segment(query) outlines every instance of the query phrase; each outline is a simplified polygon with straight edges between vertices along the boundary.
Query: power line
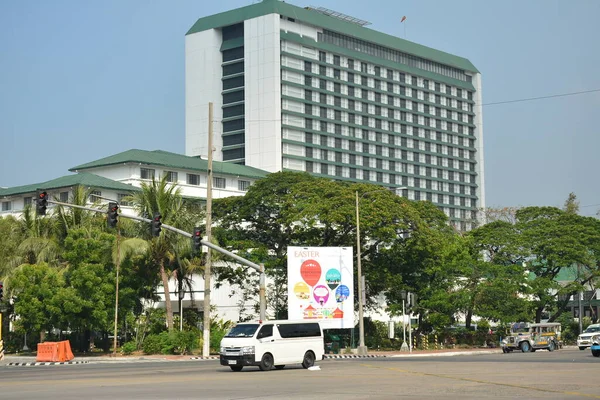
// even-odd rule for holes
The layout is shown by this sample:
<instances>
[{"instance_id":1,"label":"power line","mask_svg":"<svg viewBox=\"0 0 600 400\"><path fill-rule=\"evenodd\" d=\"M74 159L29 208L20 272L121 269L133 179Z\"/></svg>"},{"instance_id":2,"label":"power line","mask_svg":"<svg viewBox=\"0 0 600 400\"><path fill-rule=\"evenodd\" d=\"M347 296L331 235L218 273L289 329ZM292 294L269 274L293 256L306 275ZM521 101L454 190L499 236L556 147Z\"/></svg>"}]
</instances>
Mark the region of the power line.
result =
<instances>
[{"instance_id":1,"label":"power line","mask_svg":"<svg viewBox=\"0 0 600 400\"><path fill-rule=\"evenodd\" d=\"M596 92L600 92L600 89L594 89L590 90L566 93L553 95L543 96L528 98L511 100L496 102L482 104L481 106L485 106L503 104L531 101L545 99L553 98L570 96L591 93Z\"/></svg>"},{"instance_id":2,"label":"power line","mask_svg":"<svg viewBox=\"0 0 600 400\"><path fill-rule=\"evenodd\" d=\"M591 93L600 92L600 89L594 89L590 90L573 92L551 95L520 99L516 99L504 101L486 103L476 106L480 107L494 105L507 104L539 100L553 98L564 97L585 94ZM283 119L253 119L251 120L245 120L248 122L279 122ZM222 122L220 121L216 120L212 122ZM309 116L312 117L318 117L316 116Z\"/></svg>"},{"instance_id":3,"label":"power line","mask_svg":"<svg viewBox=\"0 0 600 400\"><path fill-rule=\"evenodd\" d=\"M599 204L595 204L580 206L580 208L591 207L595 207L600 206L600 202Z\"/></svg>"}]
</instances>

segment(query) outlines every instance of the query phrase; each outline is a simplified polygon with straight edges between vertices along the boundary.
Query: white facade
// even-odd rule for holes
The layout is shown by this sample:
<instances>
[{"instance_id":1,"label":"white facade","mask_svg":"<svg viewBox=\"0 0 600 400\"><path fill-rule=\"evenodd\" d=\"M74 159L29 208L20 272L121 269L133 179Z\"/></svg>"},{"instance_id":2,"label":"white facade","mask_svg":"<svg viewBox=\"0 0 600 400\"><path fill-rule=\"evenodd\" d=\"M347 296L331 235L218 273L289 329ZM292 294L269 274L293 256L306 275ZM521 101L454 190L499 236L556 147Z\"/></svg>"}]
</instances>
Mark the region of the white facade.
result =
<instances>
[{"instance_id":1,"label":"white facade","mask_svg":"<svg viewBox=\"0 0 600 400\"><path fill-rule=\"evenodd\" d=\"M186 113L186 155L204 154L208 140L205 127L197 125L198 109L210 101L222 106L227 117L220 119L215 115L215 159L241 163L271 172L286 170L302 171L326 178L372 183L396 189L403 188L402 195L409 199L430 201L447 214L458 230L470 230L478 223L478 210L485 207L485 194L481 74L468 61L390 37L344 21L345 26L338 25L333 15L324 20L316 10L308 11L276 1L265 2L204 19L186 37ZM242 46L244 52L231 59L226 53ZM253 7L265 14L244 19ZM243 23L243 35L229 34ZM205 59L198 55L206 51L212 49ZM227 111L240 106L243 98L243 110ZM237 70L228 69L229 64L239 66ZM228 84L243 75L243 81ZM225 127L221 137L218 132L221 127ZM224 90L217 90L222 81ZM213 77L215 83L206 82Z\"/></svg>"},{"instance_id":2,"label":"white facade","mask_svg":"<svg viewBox=\"0 0 600 400\"><path fill-rule=\"evenodd\" d=\"M281 126L281 95L280 62L280 19L278 14L271 14L244 21L245 99L245 121L246 131L245 156L246 164L271 172L281 171L282 167Z\"/></svg>"},{"instance_id":3,"label":"white facade","mask_svg":"<svg viewBox=\"0 0 600 400\"><path fill-rule=\"evenodd\" d=\"M222 149L221 128L222 111L221 80L222 76L221 69L221 55L220 48L222 40L221 31L216 28L191 35L185 37L185 52L186 56L185 71L186 88L185 93L186 107L185 114L186 124L185 147L187 156L201 156L208 159L209 102L213 103L213 133L214 160L222 160L221 147Z\"/></svg>"}]
</instances>

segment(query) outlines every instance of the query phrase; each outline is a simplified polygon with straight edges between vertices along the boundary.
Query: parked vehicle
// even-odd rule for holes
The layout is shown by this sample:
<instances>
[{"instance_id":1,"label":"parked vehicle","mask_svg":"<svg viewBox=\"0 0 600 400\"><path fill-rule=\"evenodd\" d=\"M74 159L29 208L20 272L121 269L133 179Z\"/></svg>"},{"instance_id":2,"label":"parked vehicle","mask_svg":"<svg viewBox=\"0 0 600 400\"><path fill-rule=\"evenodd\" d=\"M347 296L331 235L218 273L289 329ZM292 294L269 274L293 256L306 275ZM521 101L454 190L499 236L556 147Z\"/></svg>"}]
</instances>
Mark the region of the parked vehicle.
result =
<instances>
[{"instance_id":1,"label":"parked vehicle","mask_svg":"<svg viewBox=\"0 0 600 400\"><path fill-rule=\"evenodd\" d=\"M600 333L600 324L592 324L587 327L577 338L577 345L580 350L584 350L592 345L592 337L599 333Z\"/></svg>"},{"instance_id":2,"label":"parked vehicle","mask_svg":"<svg viewBox=\"0 0 600 400\"><path fill-rule=\"evenodd\" d=\"M591 337L591 344L590 346L592 354L595 357L600 357L600 333L598 333Z\"/></svg>"},{"instance_id":3,"label":"parked vehicle","mask_svg":"<svg viewBox=\"0 0 600 400\"><path fill-rule=\"evenodd\" d=\"M263 372L274 368L281 369L290 364L300 364L305 368L312 367L316 361L324 358L324 341L322 328L318 322L302 321L274 320L274 321L238 323L223 338L220 345L220 365L228 366L234 371L241 371L244 366L258 366Z\"/></svg>"},{"instance_id":4,"label":"parked vehicle","mask_svg":"<svg viewBox=\"0 0 600 400\"><path fill-rule=\"evenodd\" d=\"M515 350L519 350L523 352L534 352L539 349L545 349L549 351L553 351L562 347L561 332L561 323L536 323L532 324L526 323L516 323L511 326L511 331L510 335L502 340L502 349L504 353L511 352Z\"/></svg>"}]
</instances>

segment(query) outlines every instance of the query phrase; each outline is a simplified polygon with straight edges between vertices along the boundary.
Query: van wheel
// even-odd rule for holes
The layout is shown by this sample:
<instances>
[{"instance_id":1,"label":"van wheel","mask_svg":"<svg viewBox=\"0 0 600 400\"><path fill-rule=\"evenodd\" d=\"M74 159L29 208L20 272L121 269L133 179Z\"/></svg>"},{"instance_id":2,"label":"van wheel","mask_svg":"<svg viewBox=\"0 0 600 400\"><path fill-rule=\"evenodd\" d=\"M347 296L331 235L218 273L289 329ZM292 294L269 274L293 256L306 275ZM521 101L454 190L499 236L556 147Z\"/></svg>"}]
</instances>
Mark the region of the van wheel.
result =
<instances>
[{"instance_id":1,"label":"van wheel","mask_svg":"<svg viewBox=\"0 0 600 400\"><path fill-rule=\"evenodd\" d=\"M244 366L230 366L231 370L237 372L238 372L242 371L243 367Z\"/></svg>"},{"instance_id":2,"label":"van wheel","mask_svg":"<svg viewBox=\"0 0 600 400\"><path fill-rule=\"evenodd\" d=\"M304 356L302 364L303 368L307 369L313 366L315 361L315 356L313 352L311 351L307 351Z\"/></svg>"},{"instance_id":3,"label":"van wheel","mask_svg":"<svg viewBox=\"0 0 600 400\"><path fill-rule=\"evenodd\" d=\"M529 343L530 342L525 341L523 342L521 342L520 347L522 352L525 353L526 353L531 351L531 347Z\"/></svg>"},{"instance_id":4,"label":"van wheel","mask_svg":"<svg viewBox=\"0 0 600 400\"><path fill-rule=\"evenodd\" d=\"M584 346L580 346L579 349L580 350L582 351L586 349L586 347Z\"/></svg>"},{"instance_id":5,"label":"van wheel","mask_svg":"<svg viewBox=\"0 0 600 400\"><path fill-rule=\"evenodd\" d=\"M274 367L278 370L280 370L284 369L285 365L277 365Z\"/></svg>"},{"instance_id":6,"label":"van wheel","mask_svg":"<svg viewBox=\"0 0 600 400\"><path fill-rule=\"evenodd\" d=\"M600 350L593 350L591 351L593 356L596 357L600 357Z\"/></svg>"},{"instance_id":7,"label":"van wheel","mask_svg":"<svg viewBox=\"0 0 600 400\"><path fill-rule=\"evenodd\" d=\"M273 356L269 353L265 353L263 356L259 365L260 370L265 371L267 371L273 368L274 361Z\"/></svg>"}]
</instances>

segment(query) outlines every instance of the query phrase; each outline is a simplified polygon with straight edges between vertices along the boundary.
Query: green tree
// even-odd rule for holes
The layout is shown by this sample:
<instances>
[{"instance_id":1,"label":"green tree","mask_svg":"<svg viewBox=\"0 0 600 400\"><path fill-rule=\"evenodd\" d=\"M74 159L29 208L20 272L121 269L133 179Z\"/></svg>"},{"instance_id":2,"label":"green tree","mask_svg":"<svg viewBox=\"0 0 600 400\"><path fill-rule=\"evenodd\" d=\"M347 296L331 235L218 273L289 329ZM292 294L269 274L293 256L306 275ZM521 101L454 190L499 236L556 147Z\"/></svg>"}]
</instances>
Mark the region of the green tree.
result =
<instances>
[{"instance_id":1,"label":"green tree","mask_svg":"<svg viewBox=\"0 0 600 400\"><path fill-rule=\"evenodd\" d=\"M156 212L161 214L163 223L174 227L190 229L190 216L186 214L186 209L181 194L181 188L168 182L168 177L166 173L160 180L153 178L151 182L142 182L140 191L133 194L129 200L133 201L134 207L139 214L151 218ZM139 233L140 236L148 239L148 253L156 266L164 288L166 315L168 329L173 331L173 313L168 282L173 272L178 269L181 262L180 256L177 252L177 243L181 241L180 237L169 231L164 230L160 237L151 237L148 226L142 223L142 229ZM186 247L190 246L188 241Z\"/></svg>"},{"instance_id":2,"label":"green tree","mask_svg":"<svg viewBox=\"0 0 600 400\"><path fill-rule=\"evenodd\" d=\"M7 282L14 300L14 310L19 317L15 322L17 331L22 333L31 332L38 332L42 339L45 332L60 324L63 307L59 292L64 289L65 283L61 272L45 263L37 264L24 264L9 277Z\"/></svg>"}]
</instances>

